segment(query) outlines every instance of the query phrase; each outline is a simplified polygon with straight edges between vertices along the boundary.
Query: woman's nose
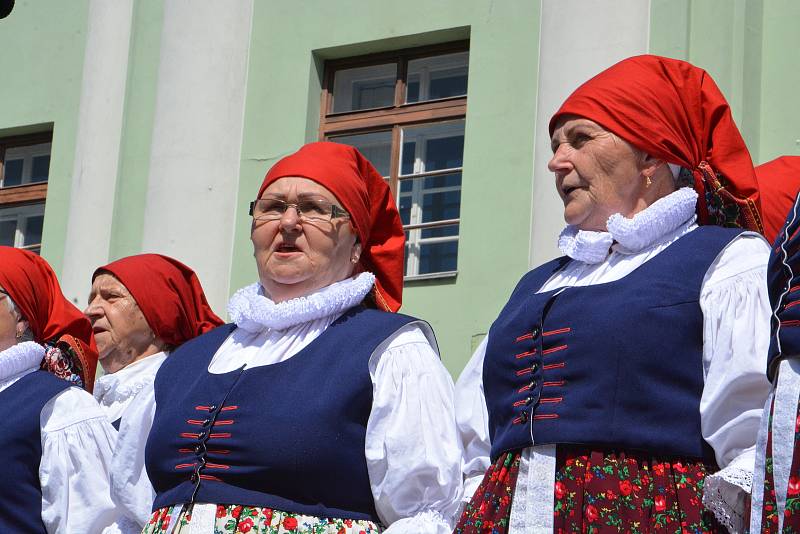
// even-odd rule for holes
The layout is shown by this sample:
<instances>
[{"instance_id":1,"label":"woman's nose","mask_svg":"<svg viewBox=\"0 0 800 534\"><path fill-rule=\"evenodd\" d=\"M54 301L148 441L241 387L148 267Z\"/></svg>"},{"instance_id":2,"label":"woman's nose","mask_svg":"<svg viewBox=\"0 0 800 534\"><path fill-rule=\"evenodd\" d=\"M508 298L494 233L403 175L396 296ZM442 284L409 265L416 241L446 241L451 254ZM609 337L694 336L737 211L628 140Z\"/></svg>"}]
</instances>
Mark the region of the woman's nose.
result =
<instances>
[{"instance_id":1,"label":"woman's nose","mask_svg":"<svg viewBox=\"0 0 800 534\"><path fill-rule=\"evenodd\" d=\"M294 205L288 205L282 215L280 219L280 225L282 229L290 230L297 228L300 222L300 213L298 208Z\"/></svg>"},{"instance_id":2,"label":"woman's nose","mask_svg":"<svg viewBox=\"0 0 800 534\"><path fill-rule=\"evenodd\" d=\"M563 144L560 144L555 151L548 163L548 169L552 172L557 173L560 171L570 170L572 166L567 156L569 152L567 147Z\"/></svg>"}]
</instances>

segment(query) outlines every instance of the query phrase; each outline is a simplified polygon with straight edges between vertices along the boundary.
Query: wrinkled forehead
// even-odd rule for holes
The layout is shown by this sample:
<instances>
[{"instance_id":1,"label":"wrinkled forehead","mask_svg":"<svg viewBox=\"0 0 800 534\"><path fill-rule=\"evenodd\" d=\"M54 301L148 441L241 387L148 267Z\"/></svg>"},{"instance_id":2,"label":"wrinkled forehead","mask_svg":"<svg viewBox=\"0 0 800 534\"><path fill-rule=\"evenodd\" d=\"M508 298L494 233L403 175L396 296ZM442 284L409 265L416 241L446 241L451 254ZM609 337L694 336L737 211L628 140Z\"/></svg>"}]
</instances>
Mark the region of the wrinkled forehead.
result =
<instances>
[{"instance_id":1,"label":"wrinkled forehead","mask_svg":"<svg viewBox=\"0 0 800 534\"><path fill-rule=\"evenodd\" d=\"M271 183L262 193L261 198L265 198L269 197L290 200L310 198L322 198L333 203L340 203L335 195L328 189L321 184L309 178L301 177L282 177Z\"/></svg>"},{"instance_id":2,"label":"wrinkled forehead","mask_svg":"<svg viewBox=\"0 0 800 534\"><path fill-rule=\"evenodd\" d=\"M551 140L570 131L575 128L579 127L593 131L608 131L608 130L596 122L588 118L582 116L571 114L563 114L554 124L553 133L551 136Z\"/></svg>"},{"instance_id":3,"label":"wrinkled forehead","mask_svg":"<svg viewBox=\"0 0 800 534\"><path fill-rule=\"evenodd\" d=\"M94 278L93 281L91 290L92 294L102 290L119 292L126 296L130 295L129 291L122 281L117 278L114 274L109 271L104 270L100 270Z\"/></svg>"}]
</instances>

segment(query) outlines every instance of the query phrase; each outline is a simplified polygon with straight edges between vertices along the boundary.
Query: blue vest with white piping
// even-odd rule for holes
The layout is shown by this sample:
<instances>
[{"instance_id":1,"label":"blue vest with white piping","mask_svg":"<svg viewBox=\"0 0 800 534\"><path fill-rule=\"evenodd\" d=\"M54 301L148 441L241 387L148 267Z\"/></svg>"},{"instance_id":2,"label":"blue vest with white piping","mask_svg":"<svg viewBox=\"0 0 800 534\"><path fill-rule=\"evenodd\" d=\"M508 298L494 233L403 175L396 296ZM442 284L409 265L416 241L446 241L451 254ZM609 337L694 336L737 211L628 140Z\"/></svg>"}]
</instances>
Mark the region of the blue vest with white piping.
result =
<instances>
[{"instance_id":1,"label":"blue vest with white piping","mask_svg":"<svg viewBox=\"0 0 800 534\"><path fill-rule=\"evenodd\" d=\"M538 444L567 443L607 448L643 450L658 454L708 459L708 450L700 430L699 403L703 388L703 315L698 302L703 278L719 254L741 231L712 226L702 226L685 235L625 277L615 282L536 293L570 259L561 257L526 274L490 330L483 370L484 390L488 405L492 461L502 453Z\"/></svg>"}]
</instances>

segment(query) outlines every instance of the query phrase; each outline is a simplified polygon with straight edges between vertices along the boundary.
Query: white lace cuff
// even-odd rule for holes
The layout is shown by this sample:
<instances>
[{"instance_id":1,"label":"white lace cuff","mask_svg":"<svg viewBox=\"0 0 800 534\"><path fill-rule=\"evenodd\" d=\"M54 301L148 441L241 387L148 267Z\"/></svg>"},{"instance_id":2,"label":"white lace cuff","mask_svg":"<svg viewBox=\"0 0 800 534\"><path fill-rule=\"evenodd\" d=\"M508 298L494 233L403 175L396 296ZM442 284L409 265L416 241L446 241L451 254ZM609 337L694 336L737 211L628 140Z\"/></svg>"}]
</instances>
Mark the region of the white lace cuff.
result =
<instances>
[{"instance_id":1,"label":"white lace cuff","mask_svg":"<svg viewBox=\"0 0 800 534\"><path fill-rule=\"evenodd\" d=\"M402 534L406 533L425 534L451 534L453 528L449 521L441 514L434 510L425 510L413 516L395 521L382 534Z\"/></svg>"},{"instance_id":2,"label":"white lace cuff","mask_svg":"<svg viewBox=\"0 0 800 534\"><path fill-rule=\"evenodd\" d=\"M703 500L704 506L715 515L716 519L732 533L744 532L745 528L744 520L748 497L750 493L752 484L752 470L743 469L735 465L731 465L705 478Z\"/></svg>"}]
</instances>

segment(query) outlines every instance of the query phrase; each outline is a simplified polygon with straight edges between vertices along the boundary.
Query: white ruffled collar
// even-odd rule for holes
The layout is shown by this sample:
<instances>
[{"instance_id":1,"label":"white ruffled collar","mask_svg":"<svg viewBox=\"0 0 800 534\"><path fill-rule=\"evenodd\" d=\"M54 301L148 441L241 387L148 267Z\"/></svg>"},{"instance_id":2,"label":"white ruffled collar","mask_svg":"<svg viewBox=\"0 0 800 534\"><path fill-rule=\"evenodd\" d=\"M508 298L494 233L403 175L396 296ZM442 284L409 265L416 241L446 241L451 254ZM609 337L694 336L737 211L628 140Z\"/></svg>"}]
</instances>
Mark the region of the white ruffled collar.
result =
<instances>
[{"instance_id":1,"label":"white ruffled collar","mask_svg":"<svg viewBox=\"0 0 800 534\"><path fill-rule=\"evenodd\" d=\"M618 213L611 216L606 223L608 231L602 232L578 230L575 226L567 226L560 235L558 245L562 253L575 260L590 264L597 264L605 260L610 253L613 244L615 251L626 254L637 253L659 242L684 224L694 220L697 195L693 188L683 187L657 201L631 218L627 218Z\"/></svg>"},{"instance_id":2,"label":"white ruffled collar","mask_svg":"<svg viewBox=\"0 0 800 534\"><path fill-rule=\"evenodd\" d=\"M156 373L167 356L167 352L160 352L141 359L125 367L114 373L101 376L95 382L93 393L94 397L101 405L108 406L116 402L123 401L135 395L146 386L154 381Z\"/></svg>"},{"instance_id":3,"label":"white ruffled collar","mask_svg":"<svg viewBox=\"0 0 800 534\"><path fill-rule=\"evenodd\" d=\"M41 345L32 341L26 341L12 346L0 353L0 382L13 377L23 372L33 369L38 369L45 354L45 348Z\"/></svg>"},{"instance_id":4,"label":"white ruffled collar","mask_svg":"<svg viewBox=\"0 0 800 534\"><path fill-rule=\"evenodd\" d=\"M372 273L364 272L354 277L337 282L306 296L293 299L276 304L264 295L260 283L255 283L238 290L231 298L228 304L228 314L237 326L249 332L257 333L267 329L282 330L318 319L341 313L359 304L373 287L375 278Z\"/></svg>"}]
</instances>

